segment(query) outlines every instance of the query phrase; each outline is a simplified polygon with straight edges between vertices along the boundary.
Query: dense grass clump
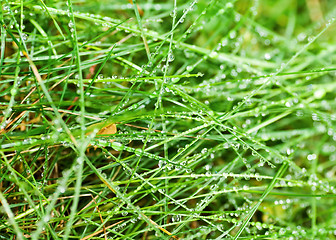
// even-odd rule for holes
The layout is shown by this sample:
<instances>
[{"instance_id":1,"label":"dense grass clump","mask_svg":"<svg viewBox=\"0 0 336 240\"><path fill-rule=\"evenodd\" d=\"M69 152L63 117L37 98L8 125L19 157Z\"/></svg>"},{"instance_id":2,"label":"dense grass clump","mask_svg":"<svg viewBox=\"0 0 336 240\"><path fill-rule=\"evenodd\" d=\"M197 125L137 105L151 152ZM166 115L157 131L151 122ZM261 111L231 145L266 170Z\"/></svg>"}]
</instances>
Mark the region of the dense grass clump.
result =
<instances>
[{"instance_id":1,"label":"dense grass clump","mask_svg":"<svg viewBox=\"0 0 336 240\"><path fill-rule=\"evenodd\" d=\"M333 0L280 1L264 0L133 1L101 1L3 0L1 9L0 100L0 239L254 239L335 239L336 233L336 176L336 142L335 21L336 7Z\"/></svg>"}]
</instances>

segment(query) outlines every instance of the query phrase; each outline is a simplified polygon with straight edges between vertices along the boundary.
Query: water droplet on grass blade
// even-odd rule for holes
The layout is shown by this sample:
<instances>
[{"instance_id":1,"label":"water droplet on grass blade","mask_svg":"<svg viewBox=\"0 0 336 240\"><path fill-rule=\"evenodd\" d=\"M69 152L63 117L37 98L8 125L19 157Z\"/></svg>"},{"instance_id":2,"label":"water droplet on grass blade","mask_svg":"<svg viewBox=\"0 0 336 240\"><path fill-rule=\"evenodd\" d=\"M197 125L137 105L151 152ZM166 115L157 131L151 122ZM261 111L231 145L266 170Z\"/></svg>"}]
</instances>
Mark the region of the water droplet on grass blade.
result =
<instances>
[{"instance_id":1,"label":"water droplet on grass blade","mask_svg":"<svg viewBox=\"0 0 336 240\"><path fill-rule=\"evenodd\" d=\"M314 93L314 97L318 99L321 99L325 96L326 92L324 89L317 89Z\"/></svg>"},{"instance_id":2,"label":"water droplet on grass blade","mask_svg":"<svg viewBox=\"0 0 336 240\"><path fill-rule=\"evenodd\" d=\"M167 60L168 58L168 62L170 62L174 61L175 57L173 54L174 53L169 53L168 56Z\"/></svg>"},{"instance_id":3,"label":"water droplet on grass blade","mask_svg":"<svg viewBox=\"0 0 336 240\"><path fill-rule=\"evenodd\" d=\"M124 147L121 143L117 142L113 142L111 145L112 148L117 151L121 151L125 148Z\"/></svg>"},{"instance_id":4,"label":"water droplet on grass blade","mask_svg":"<svg viewBox=\"0 0 336 240\"><path fill-rule=\"evenodd\" d=\"M214 52L211 52L209 56L211 56L209 57L215 59L218 58L218 53L213 51Z\"/></svg>"}]
</instances>

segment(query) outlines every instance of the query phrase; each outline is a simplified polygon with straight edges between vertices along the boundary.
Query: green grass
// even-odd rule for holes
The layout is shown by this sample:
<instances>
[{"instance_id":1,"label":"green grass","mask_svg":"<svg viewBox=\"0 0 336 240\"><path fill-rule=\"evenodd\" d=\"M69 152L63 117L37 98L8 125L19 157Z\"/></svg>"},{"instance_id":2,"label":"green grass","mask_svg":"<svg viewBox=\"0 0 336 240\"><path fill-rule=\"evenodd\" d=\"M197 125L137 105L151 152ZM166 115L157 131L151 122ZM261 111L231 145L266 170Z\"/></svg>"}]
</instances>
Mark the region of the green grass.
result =
<instances>
[{"instance_id":1,"label":"green grass","mask_svg":"<svg viewBox=\"0 0 336 240\"><path fill-rule=\"evenodd\" d=\"M335 4L330 0L274 1L270 0L152 1L71 1L13 1L3 0L1 9L0 100L0 239L245 239L336 239L336 167L336 89Z\"/></svg>"}]
</instances>

